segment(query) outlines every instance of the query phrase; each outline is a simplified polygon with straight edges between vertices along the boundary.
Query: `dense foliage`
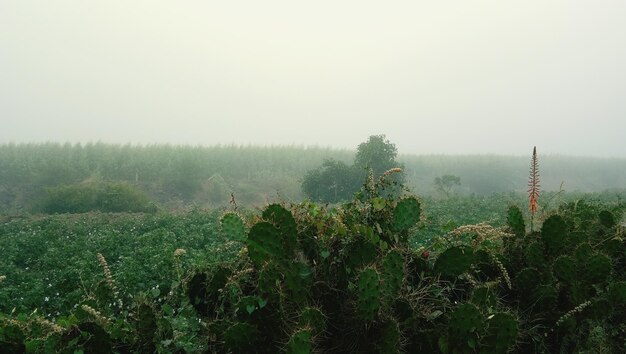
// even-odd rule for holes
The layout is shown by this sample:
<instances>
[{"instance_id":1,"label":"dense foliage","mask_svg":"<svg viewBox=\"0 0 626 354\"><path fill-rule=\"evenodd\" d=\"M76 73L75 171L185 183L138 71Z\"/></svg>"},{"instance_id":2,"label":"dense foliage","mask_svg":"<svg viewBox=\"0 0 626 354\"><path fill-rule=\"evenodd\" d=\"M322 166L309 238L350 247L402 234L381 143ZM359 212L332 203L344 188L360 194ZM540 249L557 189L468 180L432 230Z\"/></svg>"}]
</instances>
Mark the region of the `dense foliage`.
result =
<instances>
[{"instance_id":1,"label":"dense foliage","mask_svg":"<svg viewBox=\"0 0 626 354\"><path fill-rule=\"evenodd\" d=\"M174 216L146 215L150 222L138 233L129 232L128 240L140 238L128 247L119 241L127 233L117 228L75 244L76 250L89 249L83 267L100 267L100 279L82 279L81 273L59 276L65 283L52 285L50 291L76 289L81 281L86 290L78 291L54 319L43 317L40 312L24 314L23 310L37 306L37 298L11 314L7 305L0 319L0 343L2 351L95 352L286 352L290 353L329 352L426 352L465 353L626 351L626 286L624 234L620 221L625 205L619 201L611 204L580 201L564 203L552 213L545 214L542 227L528 231L522 210L516 207L501 210L508 226L499 229L486 224L463 225L441 233L418 248L411 245L426 212L437 210L408 193L397 197L384 192L390 183L372 177L352 201L333 209L306 202L290 206L271 204L256 216L227 212L221 216L219 231L212 218L198 212L190 224ZM58 230L62 236L68 228L108 229L91 219L68 224L66 215L43 218L37 230L25 229L34 221L6 220L4 234L14 238L5 244L14 247L0 271L10 270L0 288L22 283L11 278L27 273L24 266L34 267L41 259L72 263L62 254L41 257L52 249L62 249L63 236L58 244L41 245L41 255L17 261L28 245L30 232ZM165 262L147 271L157 285L145 289L144 270L122 269L133 257ZM148 244L145 255L119 256L142 244ZM59 268L59 264L38 264L38 271ZM12 292L3 301L9 303L18 293Z\"/></svg>"},{"instance_id":2,"label":"dense foliage","mask_svg":"<svg viewBox=\"0 0 626 354\"><path fill-rule=\"evenodd\" d=\"M302 189L307 198L316 202L333 203L350 200L361 187L363 181L371 171L373 178L378 178L391 169L403 167L400 163L396 161L397 151L396 145L391 143L382 135L372 135L366 142L359 144L353 165L349 166L343 162L330 159L325 161L322 166L307 172L303 178ZM404 182L404 173L395 173L389 177L396 186Z\"/></svg>"},{"instance_id":3,"label":"dense foliage","mask_svg":"<svg viewBox=\"0 0 626 354\"><path fill-rule=\"evenodd\" d=\"M65 185L48 189L41 206L41 211L48 213L82 213L91 211L114 212L145 212L156 211L156 206L150 202L149 198L146 194L127 183L113 183L91 182L72 185Z\"/></svg>"}]
</instances>

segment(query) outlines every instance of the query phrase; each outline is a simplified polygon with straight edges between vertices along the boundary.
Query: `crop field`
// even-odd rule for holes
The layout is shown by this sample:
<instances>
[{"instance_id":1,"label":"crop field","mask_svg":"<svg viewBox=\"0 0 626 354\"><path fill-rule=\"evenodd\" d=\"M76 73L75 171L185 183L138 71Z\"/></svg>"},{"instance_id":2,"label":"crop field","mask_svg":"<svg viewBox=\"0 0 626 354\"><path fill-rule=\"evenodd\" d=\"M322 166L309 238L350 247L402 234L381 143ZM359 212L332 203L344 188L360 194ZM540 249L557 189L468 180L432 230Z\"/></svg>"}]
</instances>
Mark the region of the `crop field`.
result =
<instances>
[{"instance_id":1,"label":"crop field","mask_svg":"<svg viewBox=\"0 0 626 354\"><path fill-rule=\"evenodd\" d=\"M531 162L530 194L516 191L477 193L483 186L449 173L433 178L432 192L417 196L409 186L422 180L396 159L396 147L381 136L373 136L359 147L352 161L320 158L324 150L316 150L296 170L290 163L299 150L157 148L65 145L0 147L0 158L4 164L0 229L0 352L15 353L316 353L466 353L626 351L626 292L624 220L626 194L619 188L591 193L539 189L537 155ZM240 152L245 162L255 155L266 170L257 172L231 171L227 161ZM267 193L281 182L293 192L277 188L273 197ZM38 150L48 158L34 159ZM612 170L616 177L621 167Z\"/></svg>"},{"instance_id":2,"label":"crop field","mask_svg":"<svg viewBox=\"0 0 626 354\"><path fill-rule=\"evenodd\" d=\"M526 223L529 217L511 205L524 200L514 194L444 200L383 197L376 189L366 190L351 202L330 208L307 202L283 207L275 203L264 209L238 213L228 209L210 211L195 209L188 212L67 214L2 217L0 225L1 272L0 295L0 344L4 352L155 352L273 352L284 350L290 353L376 351L441 352L524 352L586 347L624 348L626 292L623 231L619 221L625 206L619 199L607 200L596 196L563 195L561 207L544 211L531 231ZM346 341L343 333L360 330L364 329L357 341Z\"/></svg>"}]
</instances>

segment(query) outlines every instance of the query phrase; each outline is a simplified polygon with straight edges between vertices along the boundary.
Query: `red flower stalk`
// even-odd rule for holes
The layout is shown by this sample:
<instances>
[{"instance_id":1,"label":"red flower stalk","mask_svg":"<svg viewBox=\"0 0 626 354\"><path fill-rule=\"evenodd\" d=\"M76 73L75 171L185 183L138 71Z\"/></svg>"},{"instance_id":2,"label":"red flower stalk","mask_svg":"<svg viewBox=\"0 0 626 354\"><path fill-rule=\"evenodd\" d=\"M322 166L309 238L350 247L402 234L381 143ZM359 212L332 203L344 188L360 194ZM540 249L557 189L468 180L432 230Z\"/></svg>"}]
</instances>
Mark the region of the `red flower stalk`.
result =
<instances>
[{"instance_id":1,"label":"red flower stalk","mask_svg":"<svg viewBox=\"0 0 626 354\"><path fill-rule=\"evenodd\" d=\"M529 198L529 209L532 214L536 213L538 209L538 202L540 185L539 182L539 176L537 155L536 151L536 147L533 147L533 153L531 163L529 183L528 182L529 190L528 188Z\"/></svg>"}]
</instances>

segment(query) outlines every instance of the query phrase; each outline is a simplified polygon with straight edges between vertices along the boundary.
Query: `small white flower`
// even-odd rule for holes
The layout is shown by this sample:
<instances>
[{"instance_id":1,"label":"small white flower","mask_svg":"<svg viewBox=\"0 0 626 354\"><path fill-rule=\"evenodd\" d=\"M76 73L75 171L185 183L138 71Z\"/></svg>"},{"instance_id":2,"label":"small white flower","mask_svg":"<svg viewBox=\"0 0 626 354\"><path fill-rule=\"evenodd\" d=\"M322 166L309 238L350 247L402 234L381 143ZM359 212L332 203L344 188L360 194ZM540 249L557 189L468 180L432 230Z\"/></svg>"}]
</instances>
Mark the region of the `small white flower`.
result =
<instances>
[{"instance_id":1,"label":"small white flower","mask_svg":"<svg viewBox=\"0 0 626 354\"><path fill-rule=\"evenodd\" d=\"M45 302L48 302L49 301L49 297L46 296L45 298Z\"/></svg>"}]
</instances>

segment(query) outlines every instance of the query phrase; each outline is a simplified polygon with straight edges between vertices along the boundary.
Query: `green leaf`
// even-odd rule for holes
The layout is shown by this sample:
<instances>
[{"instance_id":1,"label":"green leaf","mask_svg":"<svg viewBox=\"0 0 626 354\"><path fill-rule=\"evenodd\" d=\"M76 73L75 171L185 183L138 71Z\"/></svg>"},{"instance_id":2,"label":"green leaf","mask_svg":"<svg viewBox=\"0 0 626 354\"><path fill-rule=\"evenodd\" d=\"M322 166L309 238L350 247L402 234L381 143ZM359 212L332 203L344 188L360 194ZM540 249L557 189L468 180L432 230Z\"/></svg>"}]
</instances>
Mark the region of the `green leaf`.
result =
<instances>
[{"instance_id":1,"label":"green leaf","mask_svg":"<svg viewBox=\"0 0 626 354\"><path fill-rule=\"evenodd\" d=\"M252 305L247 305L246 308L246 312L247 310L248 314L252 314L256 309L256 306Z\"/></svg>"},{"instance_id":2,"label":"green leaf","mask_svg":"<svg viewBox=\"0 0 626 354\"><path fill-rule=\"evenodd\" d=\"M379 211L383 209L386 205L386 203L385 199L378 197L379 198L374 198L371 200L374 210Z\"/></svg>"}]
</instances>

